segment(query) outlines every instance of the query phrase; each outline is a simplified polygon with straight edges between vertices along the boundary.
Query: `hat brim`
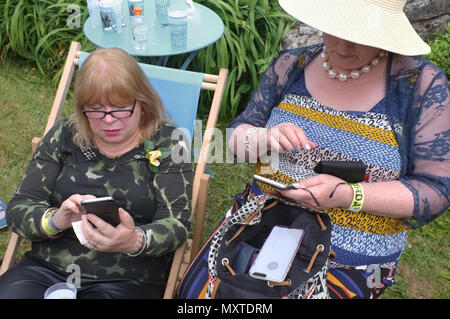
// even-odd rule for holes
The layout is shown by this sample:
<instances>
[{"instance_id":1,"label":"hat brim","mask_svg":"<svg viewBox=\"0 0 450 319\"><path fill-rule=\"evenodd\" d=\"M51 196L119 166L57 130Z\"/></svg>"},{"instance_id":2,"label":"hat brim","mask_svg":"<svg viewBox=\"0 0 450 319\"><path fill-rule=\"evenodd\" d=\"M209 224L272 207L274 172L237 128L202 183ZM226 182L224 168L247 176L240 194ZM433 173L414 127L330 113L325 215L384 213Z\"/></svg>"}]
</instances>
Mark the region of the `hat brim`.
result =
<instances>
[{"instance_id":1,"label":"hat brim","mask_svg":"<svg viewBox=\"0 0 450 319\"><path fill-rule=\"evenodd\" d=\"M325 33L356 43L379 48L387 51L410 56L430 53L431 49L419 36L410 23L403 11L377 5L367 1L339 0L337 5L334 1L326 0L279 0L279 4L286 12L302 22Z\"/></svg>"}]
</instances>

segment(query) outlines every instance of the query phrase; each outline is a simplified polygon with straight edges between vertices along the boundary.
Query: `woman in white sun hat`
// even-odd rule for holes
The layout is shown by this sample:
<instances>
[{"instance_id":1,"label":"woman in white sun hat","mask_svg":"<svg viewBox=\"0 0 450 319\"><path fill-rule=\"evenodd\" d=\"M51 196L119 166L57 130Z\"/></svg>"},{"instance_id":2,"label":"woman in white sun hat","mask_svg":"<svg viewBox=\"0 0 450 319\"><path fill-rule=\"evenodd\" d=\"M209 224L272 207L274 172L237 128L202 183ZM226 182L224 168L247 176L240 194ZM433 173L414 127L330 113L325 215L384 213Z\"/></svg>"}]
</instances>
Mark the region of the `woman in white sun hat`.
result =
<instances>
[{"instance_id":1,"label":"woman in white sun hat","mask_svg":"<svg viewBox=\"0 0 450 319\"><path fill-rule=\"evenodd\" d=\"M234 130L228 143L237 155L248 161L258 160L255 173L287 183L299 182L296 190L281 191L281 195L289 198L312 210L325 212L333 219L332 248L337 256L331 260L326 285L330 298L377 298L393 283L398 261L405 247L410 228L424 225L444 213L449 206L450 172L450 94L446 75L441 69L419 56L430 52L429 46L417 35L402 10L406 0L279 0L281 7L295 18L323 32L323 44L283 51L271 62L246 109L230 125ZM363 162L365 169L360 183L350 184L335 176L315 172L314 168L321 161ZM251 192L257 195L273 189L254 180ZM267 154L260 150L276 150L280 156L276 162L260 159Z\"/></svg>"}]
</instances>

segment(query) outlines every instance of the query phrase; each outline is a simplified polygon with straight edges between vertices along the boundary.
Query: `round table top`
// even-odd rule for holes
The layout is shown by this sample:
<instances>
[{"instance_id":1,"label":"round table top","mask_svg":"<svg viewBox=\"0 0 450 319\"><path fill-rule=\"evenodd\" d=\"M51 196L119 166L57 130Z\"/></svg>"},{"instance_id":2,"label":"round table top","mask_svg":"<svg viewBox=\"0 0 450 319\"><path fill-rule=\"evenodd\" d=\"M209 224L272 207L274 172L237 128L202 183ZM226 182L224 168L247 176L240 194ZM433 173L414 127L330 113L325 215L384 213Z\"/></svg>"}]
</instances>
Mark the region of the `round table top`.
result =
<instances>
[{"instance_id":1,"label":"round table top","mask_svg":"<svg viewBox=\"0 0 450 319\"><path fill-rule=\"evenodd\" d=\"M132 32L128 12L124 15L126 24L121 33L114 31L103 31L102 25L94 26L92 18L90 16L84 24L83 31L86 37L97 46L103 48L119 47L134 56L165 56L176 55L199 50L217 41L222 35L224 31L224 24L218 15L210 9L200 4L194 3L194 10L190 9L188 13L187 36L187 43L185 48L172 48L171 43L169 25L163 25L156 19L155 8L155 0L144 0L144 18L148 28L148 42L146 50L136 50L132 43Z\"/></svg>"}]
</instances>

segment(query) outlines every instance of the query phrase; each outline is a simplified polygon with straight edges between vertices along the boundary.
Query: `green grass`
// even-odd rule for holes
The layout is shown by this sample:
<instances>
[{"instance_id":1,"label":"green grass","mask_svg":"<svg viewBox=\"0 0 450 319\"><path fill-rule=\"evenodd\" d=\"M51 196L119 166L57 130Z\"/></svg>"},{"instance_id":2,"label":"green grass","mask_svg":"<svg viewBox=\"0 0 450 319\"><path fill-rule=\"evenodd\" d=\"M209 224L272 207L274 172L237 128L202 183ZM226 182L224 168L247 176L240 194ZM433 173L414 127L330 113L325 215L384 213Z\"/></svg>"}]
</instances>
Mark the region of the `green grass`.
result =
<instances>
[{"instance_id":1,"label":"green grass","mask_svg":"<svg viewBox=\"0 0 450 319\"><path fill-rule=\"evenodd\" d=\"M33 67L25 64L13 63L3 63L0 69L0 153L0 199L7 204L16 190L31 157L31 141L34 136L42 136L53 101L57 89ZM9 236L9 231L1 231L0 236L0 254L3 255ZM24 248L29 246L24 242Z\"/></svg>"},{"instance_id":2,"label":"green grass","mask_svg":"<svg viewBox=\"0 0 450 319\"><path fill-rule=\"evenodd\" d=\"M0 193L2 197L9 199L18 183L25 167L27 163L26 158L30 159L31 151L31 137L42 135L42 128L45 124L51 105L51 97L54 92L43 84L41 80L36 76L36 72L27 67L12 67L7 64L2 67L0 75L0 117L2 121L0 128L0 174L2 182L0 185Z\"/></svg>"},{"instance_id":3,"label":"green grass","mask_svg":"<svg viewBox=\"0 0 450 319\"><path fill-rule=\"evenodd\" d=\"M203 240L206 240L223 217L226 212L234 202L234 196L244 190L246 183L250 183L253 172L254 164L232 164L223 163L219 164L208 164L208 168L213 172L213 177L210 181L210 191L208 192L207 211L205 218L205 222L203 234Z\"/></svg>"},{"instance_id":4,"label":"green grass","mask_svg":"<svg viewBox=\"0 0 450 319\"><path fill-rule=\"evenodd\" d=\"M413 231L411 236L408 242L408 246L402 256L400 262L397 279L398 283L390 290L388 290L385 297L398 298L441 298L445 299L450 297L450 254L449 245L450 215L447 213L429 224L420 229Z\"/></svg>"},{"instance_id":5,"label":"green grass","mask_svg":"<svg viewBox=\"0 0 450 319\"><path fill-rule=\"evenodd\" d=\"M0 199L6 203L10 200L17 188L31 156L31 137L42 135L47 117L50 111L56 89L48 78L44 78L30 66L22 63L6 63L0 67L0 179ZM450 298L449 236L450 222L450 215L446 214L428 225L418 230L412 231L408 246L400 260L397 276L397 283L384 294L382 298ZM235 194L241 192L250 180L254 165L250 164L209 164L208 167L214 175L210 182L203 238L206 239L231 205ZM0 232L0 255L4 253L10 233L8 229ZM29 248L29 243L23 241L19 256ZM70 111L71 98L66 103L66 112ZM221 128L225 128L228 123L220 123Z\"/></svg>"}]
</instances>

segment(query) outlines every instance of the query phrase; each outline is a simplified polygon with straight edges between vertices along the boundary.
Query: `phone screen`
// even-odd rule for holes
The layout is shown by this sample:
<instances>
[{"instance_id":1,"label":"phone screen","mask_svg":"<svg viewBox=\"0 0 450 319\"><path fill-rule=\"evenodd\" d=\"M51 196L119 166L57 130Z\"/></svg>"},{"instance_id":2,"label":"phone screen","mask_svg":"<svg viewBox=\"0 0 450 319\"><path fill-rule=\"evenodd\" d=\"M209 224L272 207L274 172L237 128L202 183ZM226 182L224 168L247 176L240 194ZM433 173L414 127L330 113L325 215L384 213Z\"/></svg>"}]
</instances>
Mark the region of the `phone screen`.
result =
<instances>
[{"instance_id":1,"label":"phone screen","mask_svg":"<svg viewBox=\"0 0 450 319\"><path fill-rule=\"evenodd\" d=\"M277 282L280 282L284 280L289 270L303 238L305 231L299 228L292 228L284 226L275 226L265 241L261 249L249 271L249 275L253 278Z\"/></svg>"},{"instance_id":2,"label":"phone screen","mask_svg":"<svg viewBox=\"0 0 450 319\"><path fill-rule=\"evenodd\" d=\"M120 220L118 210L121 205L112 197L102 197L93 199L86 200L82 200L81 203L85 213L89 214L90 213L94 214L101 218L115 227L120 224Z\"/></svg>"}]
</instances>

